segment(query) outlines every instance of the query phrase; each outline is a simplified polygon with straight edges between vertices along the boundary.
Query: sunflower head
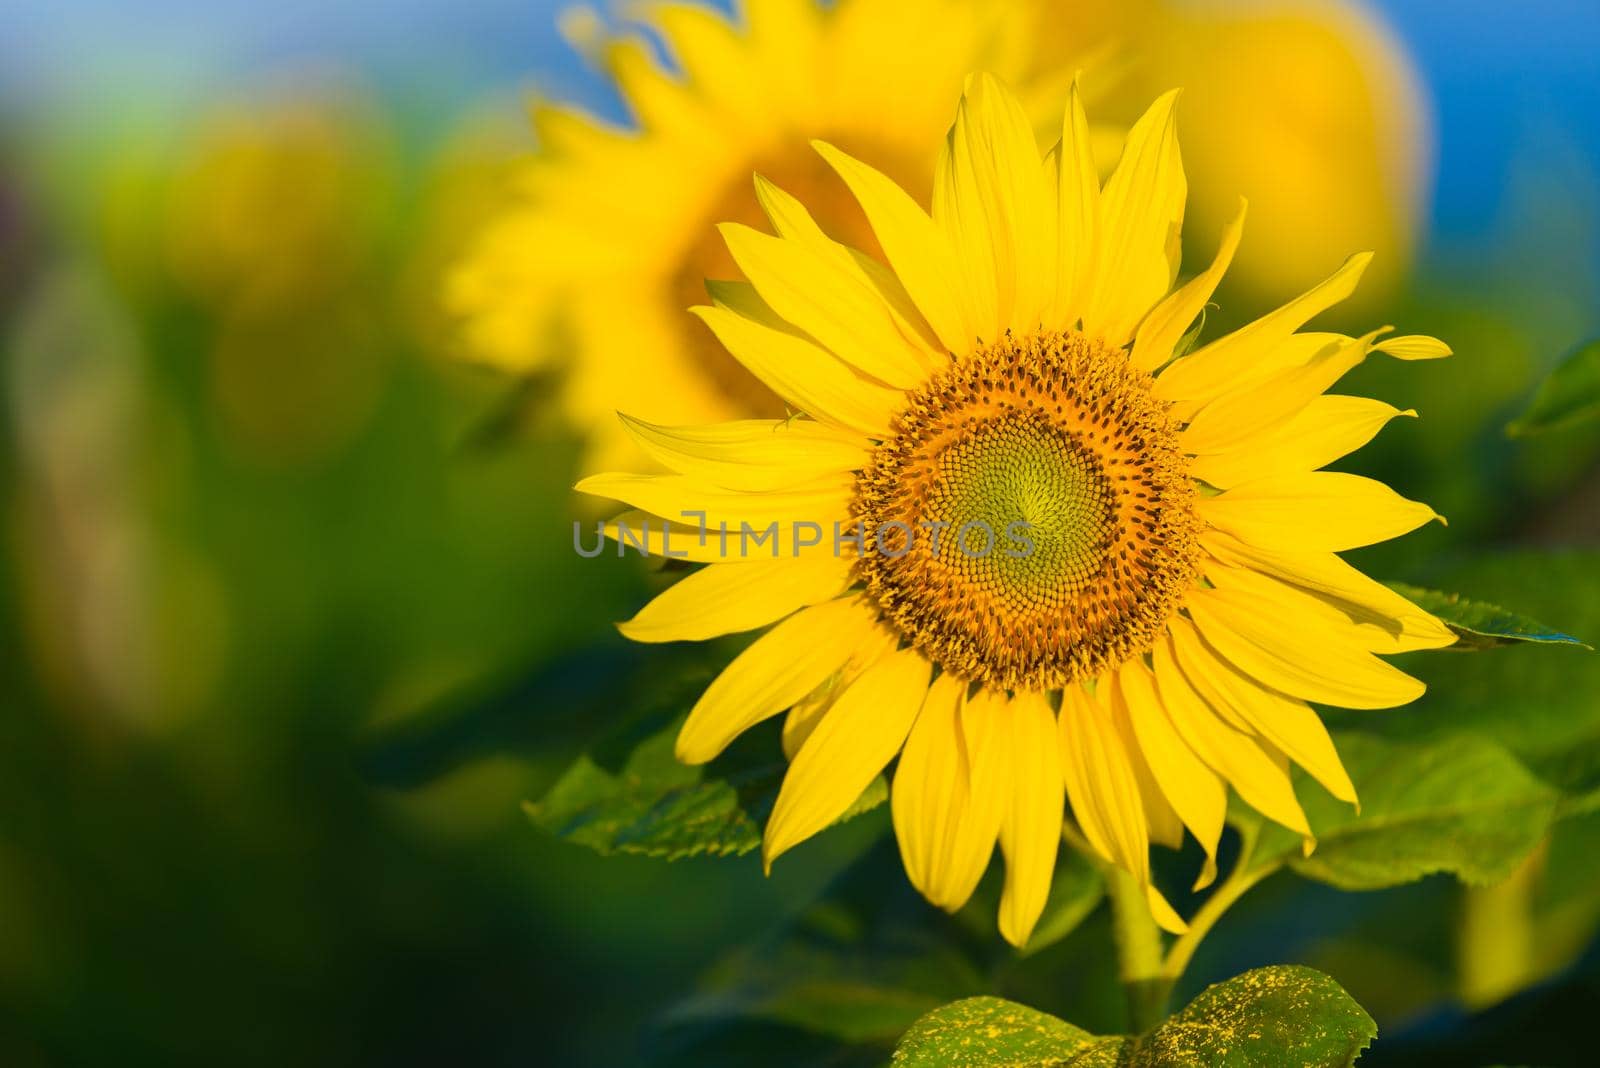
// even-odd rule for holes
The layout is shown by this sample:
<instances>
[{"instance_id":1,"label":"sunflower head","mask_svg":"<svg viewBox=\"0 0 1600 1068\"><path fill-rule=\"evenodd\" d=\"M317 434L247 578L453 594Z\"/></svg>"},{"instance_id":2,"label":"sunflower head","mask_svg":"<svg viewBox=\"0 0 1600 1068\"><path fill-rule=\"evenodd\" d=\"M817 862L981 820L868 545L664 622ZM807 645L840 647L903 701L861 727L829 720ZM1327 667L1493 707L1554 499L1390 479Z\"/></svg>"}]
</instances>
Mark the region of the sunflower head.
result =
<instances>
[{"instance_id":1,"label":"sunflower head","mask_svg":"<svg viewBox=\"0 0 1600 1068\"><path fill-rule=\"evenodd\" d=\"M1157 920L1174 931L1184 924L1150 883L1148 844L1200 840L1211 878L1230 788L1269 817L1311 839L1286 768L1298 762L1338 798L1354 801L1354 790L1310 702L1361 709L1413 701L1423 687L1375 655L1449 644L1454 635L1433 617L1341 562L1337 552L1398 536L1435 516L1372 480L1320 469L1368 441L1397 410L1326 390L1375 350L1404 359L1448 355L1433 338L1303 332L1309 319L1350 294L1370 257L1354 256L1327 280L1267 316L1181 356L1178 347L1225 272L1242 234L1243 204L1208 269L1175 287L1185 192L1172 93L1160 98L1131 129L1120 163L1102 185L1092 157L1083 105L1074 89L1057 144L1042 155L1020 103L994 78L970 78L934 171L930 213L881 172L824 143L817 148L858 199L883 260L830 238L798 199L759 179L758 198L775 233L723 226L730 256L749 282L716 286L716 304L695 310L731 355L803 416L696 428L628 424L670 476L597 475L578 488L629 503L662 525L650 548L662 552L672 531L705 566L646 606L624 629L639 640L680 640L769 627L706 690L679 734L679 757L702 763L750 725L787 710L784 740L793 760L765 833L767 862L838 818L892 761L894 823L909 877L932 902L953 910L968 899L998 843L1007 867L999 929L1021 945L1043 909L1068 804L1086 845L1145 885ZM702 524L697 541L680 526L691 515Z\"/></svg>"},{"instance_id":2,"label":"sunflower head","mask_svg":"<svg viewBox=\"0 0 1600 1068\"><path fill-rule=\"evenodd\" d=\"M876 541L857 566L867 589L895 628L943 669L963 679L1008 689L1047 689L1094 677L1149 645L1194 578L1198 550L1195 490L1168 406L1151 396L1149 376L1131 369L1125 352L1081 333L1053 331L1001 338L943 369L909 396L891 436L879 443L857 481L855 513Z\"/></svg>"}]
</instances>

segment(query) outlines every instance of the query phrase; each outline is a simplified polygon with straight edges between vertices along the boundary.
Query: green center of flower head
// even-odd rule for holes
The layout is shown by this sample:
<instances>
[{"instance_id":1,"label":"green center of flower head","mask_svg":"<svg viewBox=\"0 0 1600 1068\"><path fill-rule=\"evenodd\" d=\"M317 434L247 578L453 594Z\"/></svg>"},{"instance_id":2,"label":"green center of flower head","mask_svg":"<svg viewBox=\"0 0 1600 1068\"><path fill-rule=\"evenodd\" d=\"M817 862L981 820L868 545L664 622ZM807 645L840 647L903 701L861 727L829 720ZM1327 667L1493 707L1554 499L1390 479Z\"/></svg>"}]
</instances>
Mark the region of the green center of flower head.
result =
<instances>
[{"instance_id":1,"label":"green center of flower head","mask_svg":"<svg viewBox=\"0 0 1600 1068\"><path fill-rule=\"evenodd\" d=\"M857 481L855 512L869 540L856 566L886 619L949 673L1007 688L1049 688L1098 674L1149 648L1195 578L1198 524L1193 511L1195 492L1168 408L1149 393L1150 377L1130 367L1125 352L1076 333L1051 333L1003 340L959 361L915 393Z\"/></svg>"},{"instance_id":2,"label":"green center of flower head","mask_svg":"<svg viewBox=\"0 0 1600 1068\"><path fill-rule=\"evenodd\" d=\"M937 474L928 487L926 514L948 525L938 552L973 583L994 590L1014 606L1048 604L1079 592L1094 579L1113 540L1112 490L1098 459L1037 411L1018 410L979 420L960 429L937 459Z\"/></svg>"}]
</instances>

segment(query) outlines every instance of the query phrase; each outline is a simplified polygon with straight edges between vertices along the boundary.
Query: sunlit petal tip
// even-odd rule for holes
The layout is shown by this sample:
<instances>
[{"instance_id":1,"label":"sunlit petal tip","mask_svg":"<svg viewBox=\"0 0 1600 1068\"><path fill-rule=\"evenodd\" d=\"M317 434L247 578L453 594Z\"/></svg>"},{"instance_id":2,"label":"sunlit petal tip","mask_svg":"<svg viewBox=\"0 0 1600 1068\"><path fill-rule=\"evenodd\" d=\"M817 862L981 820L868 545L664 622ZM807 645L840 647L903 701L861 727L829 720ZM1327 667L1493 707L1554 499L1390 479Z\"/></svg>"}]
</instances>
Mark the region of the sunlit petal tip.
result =
<instances>
[{"instance_id":1,"label":"sunlit petal tip","mask_svg":"<svg viewBox=\"0 0 1600 1068\"><path fill-rule=\"evenodd\" d=\"M1408 361L1444 358L1453 355L1453 351L1449 345L1439 339L1424 335L1403 335L1387 339L1375 348L1394 358Z\"/></svg>"},{"instance_id":2,"label":"sunlit petal tip","mask_svg":"<svg viewBox=\"0 0 1600 1068\"><path fill-rule=\"evenodd\" d=\"M1188 931L1188 925L1153 884L1146 884L1146 895L1154 920L1161 929L1173 935L1182 935Z\"/></svg>"},{"instance_id":3,"label":"sunlit petal tip","mask_svg":"<svg viewBox=\"0 0 1600 1068\"><path fill-rule=\"evenodd\" d=\"M1307 834L1302 836L1301 845L1302 856L1308 858L1313 854L1317 846L1317 840L1314 835Z\"/></svg>"},{"instance_id":4,"label":"sunlit petal tip","mask_svg":"<svg viewBox=\"0 0 1600 1068\"><path fill-rule=\"evenodd\" d=\"M1215 882L1218 872L1218 867L1214 856L1207 856L1200 873L1191 888L1191 892L1198 892L1206 888Z\"/></svg>"}]
</instances>

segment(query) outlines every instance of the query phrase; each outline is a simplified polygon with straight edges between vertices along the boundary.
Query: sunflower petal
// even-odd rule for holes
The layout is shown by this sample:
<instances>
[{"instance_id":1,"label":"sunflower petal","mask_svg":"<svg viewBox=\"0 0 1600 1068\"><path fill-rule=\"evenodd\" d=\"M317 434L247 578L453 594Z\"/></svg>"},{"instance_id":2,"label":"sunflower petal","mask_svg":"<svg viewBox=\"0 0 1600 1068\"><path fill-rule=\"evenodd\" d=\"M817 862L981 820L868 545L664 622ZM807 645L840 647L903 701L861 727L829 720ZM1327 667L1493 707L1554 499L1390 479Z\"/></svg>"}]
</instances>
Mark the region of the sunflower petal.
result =
<instances>
[{"instance_id":1,"label":"sunflower petal","mask_svg":"<svg viewBox=\"0 0 1600 1068\"><path fill-rule=\"evenodd\" d=\"M1201 455L1239 451L1260 434L1274 430L1304 411L1315 399L1366 358L1371 349L1371 338L1353 339L1335 335L1334 340L1319 344L1320 335L1297 335L1280 348L1317 347L1310 359L1288 366L1252 386L1224 394L1198 410L1180 436L1186 451Z\"/></svg>"},{"instance_id":2,"label":"sunflower petal","mask_svg":"<svg viewBox=\"0 0 1600 1068\"><path fill-rule=\"evenodd\" d=\"M1427 505L1405 499L1381 482L1343 472L1312 472L1270 476L1242 484L1216 496L1201 498L1196 507L1204 521L1248 544L1269 550L1338 552L1384 541L1407 533L1438 517Z\"/></svg>"},{"instance_id":3,"label":"sunflower petal","mask_svg":"<svg viewBox=\"0 0 1600 1068\"><path fill-rule=\"evenodd\" d=\"M1208 644L1211 632L1201 627L1204 644L1179 647L1187 676L1206 691L1209 699L1229 704L1234 714L1248 723L1256 733L1302 766L1339 800L1355 803L1357 795L1321 719L1303 702L1260 684Z\"/></svg>"},{"instance_id":4,"label":"sunflower petal","mask_svg":"<svg viewBox=\"0 0 1600 1068\"><path fill-rule=\"evenodd\" d=\"M740 653L706 690L689 715L676 741L677 758L686 764L703 764L715 758L739 733L798 702L843 665L875 626L875 613L857 598L844 598L808 608L784 620Z\"/></svg>"},{"instance_id":5,"label":"sunflower petal","mask_svg":"<svg viewBox=\"0 0 1600 1068\"><path fill-rule=\"evenodd\" d=\"M1226 788L1216 773L1199 757L1176 728L1158 693L1153 675L1141 660L1130 660L1119 670L1118 685L1133 737L1156 784L1179 820L1192 832L1208 858L1195 889L1208 885L1216 876L1216 854L1226 817Z\"/></svg>"},{"instance_id":6,"label":"sunflower petal","mask_svg":"<svg viewBox=\"0 0 1600 1068\"><path fill-rule=\"evenodd\" d=\"M787 772L766 828L763 844L763 860L768 869L778 856L836 821L894 757L906 739L928 690L930 666L918 651L909 649L885 656L855 680L826 713L801 748Z\"/></svg>"},{"instance_id":7,"label":"sunflower petal","mask_svg":"<svg viewBox=\"0 0 1600 1068\"><path fill-rule=\"evenodd\" d=\"M1058 718L1061 761L1066 792L1074 815L1086 839L1100 855L1130 872L1142 884L1149 884L1148 832L1138 783L1121 740L1111 720L1110 710L1101 700L1074 684L1064 690L1061 710Z\"/></svg>"},{"instance_id":8,"label":"sunflower petal","mask_svg":"<svg viewBox=\"0 0 1600 1068\"><path fill-rule=\"evenodd\" d=\"M903 394L866 378L819 346L803 338L744 317L726 308L701 306L689 310L707 324L727 350L768 387L798 409L819 421L875 438L886 437L893 414L903 405Z\"/></svg>"},{"instance_id":9,"label":"sunflower petal","mask_svg":"<svg viewBox=\"0 0 1600 1068\"><path fill-rule=\"evenodd\" d=\"M928 366L905 333L896 325L894 313L840 245L842 258L830 255L806 242L775 237L739 224L725 223L718 226L735 261L765 301L782 318L811 337L850 366L884 384L901 390L917 386L926 376ZM793 201L796 211L805 212Z\"/></svg>"},{"instance_id":10,"label":"sunflower petal","mask_svg":"<svg viewBox=\"0 0 1600 1068\"><path fill-rule=\"evenodd\" d=\"M1179 261L1178 233L1181 227L1187 190L1176 133L1175 107L1179 93L1175 90L1162 95L1130 129L1121 160L1105 186L1100 199L1098 253L1094 293L1084 313L1084 328L1118 346L1126 342L1149 310L1170 290Z\"/></svg>"},{"instance_id":11,"label":"sunflower petal","mask_svg":"<svg viewBox=\"0 0 1600 1068\"><path fill-rule=\"evenodd\" d=\"M792 761L822 718L838 699L860 675L898 647L899 634L879 623L856 647L846 663L790 709L784 720L781 742L786 760Z\"/></svg>"},{"instance_id":12,"label":"sunflower petal","mask_svg":"<svg viewBox=\"0 0 1600 1068\"><path fill-rule=\"evenodd\" d=\"M648 455L675 472L728 489L761 492L810 481L835 473L856 470L865 465L871 447L857 435L848 434L808 419L778 420L747 420L699 426L669 427L659 426L619 413L625 427Z\"/></svg>"},{"instance_id":13,"label":"sunflower petal","mask_svg":"<svg viewBox=\"0 0 1600 1068\"><path fill-rule=\"evenodd\" d=\"M1281 825L1306 837L1312 832L1296 796L1286 766L1274 760L1250 733L1237 729L1219 715L1182 672L1173 652L1178 637L1170 636L1152 649L1152 669L1160 698L1176 730L1203 761L1231 785L1245 803ZM1188 624L1178 619L1174 630L1187 630ZM1188 629L1186 640L1197 644L1198 638Z\"/></svg>"},{"instance_id":14,"label":"sunflower petal","mask_svg":"<svg viewBox=\"0 0 1600 1068\"><path fill-rule=\"evenodd\" d=\"M1414 410L1402 411L1382 401L1361 397L1334 395L1315 396L1300 412L1280 423L1247 435L1228 451L1199 456L1190 464L1194 477L1224 490L1256 478L1316 470L1366 445L1392 418L1417 415Z\"/></svg>"},{"instance_id":15,"label":"sunflower petal","mask_svg":"<svg viewBox=\"0 0 1600 1068\"><path fill-rule=\"evenodd\" d=\"M1206 402L1263 376L1263 355L1289 338L1316 315L1351 296L1373 255L1369 252L1352 256L1329 278L1278 309L1174 362L1157 378L1152 392L1162 399L1175 402L1177 417L1186 418Z\"/></svg>"},{"instance_id":16,"label":"sunflower petal","mask_svg":"<svg viewBox=\"0 0 1600 1068\"><path fill-rule=\"evenodd\" d=\"M1196 590L1190 597L1188 611L1206 642L1244 675L1285 694L1336 707L1372 709L1397 707L1418 699L1425 685L1365 650L1355 629L1331 625L1321 616L1288 599L1239 589Z\"/></svg>"},{"instance_id":17,"label":"sunflower petal","mask_svg":"<svg viewBox=\"0 0 1600 1068\"><path fill-rule=\"evenodd\" d=\"M1139 325L1130 360L1136 368L1153 373L1172 358L1173 351L1196 318L1204 309L1229 267L1240 240L1246 212L1246 201L1241 197L1237 215L1223 230L1218 250L1210 266L1160 302Z\"/></svg>"},{"instance_id":18,"label":"sunflower petal","mask_svg":"<svg viewBox=\"0 0 1600 1068\"><path fill-rule=\"evenodd\" d=\"M1059 325L1071 327L1082 319L1094 279L1098 240L1100 187L1088 125L1078 81L1074 78L1063 123L1063 131L1057 158L1058 196L1058 261L1055 317Z\"/></svg>"},{"instance_id":19,"label":"sunflower petal","mask_svg":"<svg viewBox=\"0 0 1600 1068\"><path fill-rule=\"evenodd\" d=\"M949 352L966 353L978 331L963 315L959 264L947 238L915 201L888 177L830 145L819 141L812 144L847 184L861 207L886 258L914 303Z\"/></svg>"},{"instance_id":20,"label":"sunflower petal","mask_svg":"<svg viewBox=\"0 0 1600 1068\"><path fill-rule=\"evenodd\" d=\"M1019 693L1010 703L1008 770L1009 804L1004 808L998 838L1006 861L1006 877L1000 905L999 927L1003 937L1017 948L1026 944L1044 908L1051 883L1062 831L1064 790L1054 714L1041 693Z\"/></svg>"},{"instance_id":21,"label":"sunflower petal","mask_svg":"<svg viewBox=\"0 0 1600 1068\"><path fill-rule=\"evenodd\" d=\"M1375 346L1379 350L1394 358L1408 361L1417 360L1428 360L1447 357L1454 354L1450 346L1436 338L1424 335L1406 335L1389 338Z\"/></svg>"},{"instance_id":22,"label":"sunflower petal","mask_svg":"<svg viewBox=\"0 0 1600 1068\"><path fill-rule=\"evenodd\" d=\"M1218 530L1203 532L1200 540L1207 552L1224 563L1256 570L1329 599L1369 633L1369 646L1374 652L1395 653L1448 646L1458 638L1445 624L1388 587L1372 579L1331 553L1283 553L1256 548Z\"/></svg>"},{"instance_id":23,"label":"sunflower petal","mask_svg":"<svg viewBox=\"0 0 1600 1068\"><path fill-rule=\"evenodd\" d=\"M618 629L625 637L640 642L698 641L751 630L773 623L806 606L833 599L850 585L852 560L828 555L819 555L801 559L755 560L712 564L683 578L654 599Z\"/></svg>"}]
</instances>

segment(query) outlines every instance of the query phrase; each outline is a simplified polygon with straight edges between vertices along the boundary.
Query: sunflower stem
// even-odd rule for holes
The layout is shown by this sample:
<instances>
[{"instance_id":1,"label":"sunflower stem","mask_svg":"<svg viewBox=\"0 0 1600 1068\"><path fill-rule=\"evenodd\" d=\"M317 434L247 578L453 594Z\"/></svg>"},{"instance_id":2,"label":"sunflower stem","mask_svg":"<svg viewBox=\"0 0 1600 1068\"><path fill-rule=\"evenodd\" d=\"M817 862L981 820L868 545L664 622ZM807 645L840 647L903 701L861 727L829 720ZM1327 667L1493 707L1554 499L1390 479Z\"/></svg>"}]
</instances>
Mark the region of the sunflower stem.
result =
<instances>
[{"instance_id":1,"label":"sunflower stem","mask_svg":"<svg viewBox=\"0 0 1600 1068\"><path fill-rule=\"evenodd\" d=\"M1106 873L1107 894L1111 905L1114 935L1119 959L1119 974L1126 993L1130 1028L1135 1033L1141 1033L1155 1026L1164 1018L1172 983L1162 972L1163 956L1162 937L1151 913L1144 889L1133 876L1119 868L1110 868Z\"/></svg>"},{"instance_id":2,"label":"sunflower stem","mask_svg":"<svg viewBox=\"0 0 1600 1068\"><path fill-rule=\"evenodd\" d=\"M1223 914L1247 892L1278 869L1278 863L1265 864L1255 868L1251 867L1257 835L1257 827L1241 828L1241 845L1238 857L1227 878L1214 890L1189 921L1187 931L1175 939L1160 969L1169 984L1175 984L1182 976L1199 945Z\"/></svg>"}]
</instances>

